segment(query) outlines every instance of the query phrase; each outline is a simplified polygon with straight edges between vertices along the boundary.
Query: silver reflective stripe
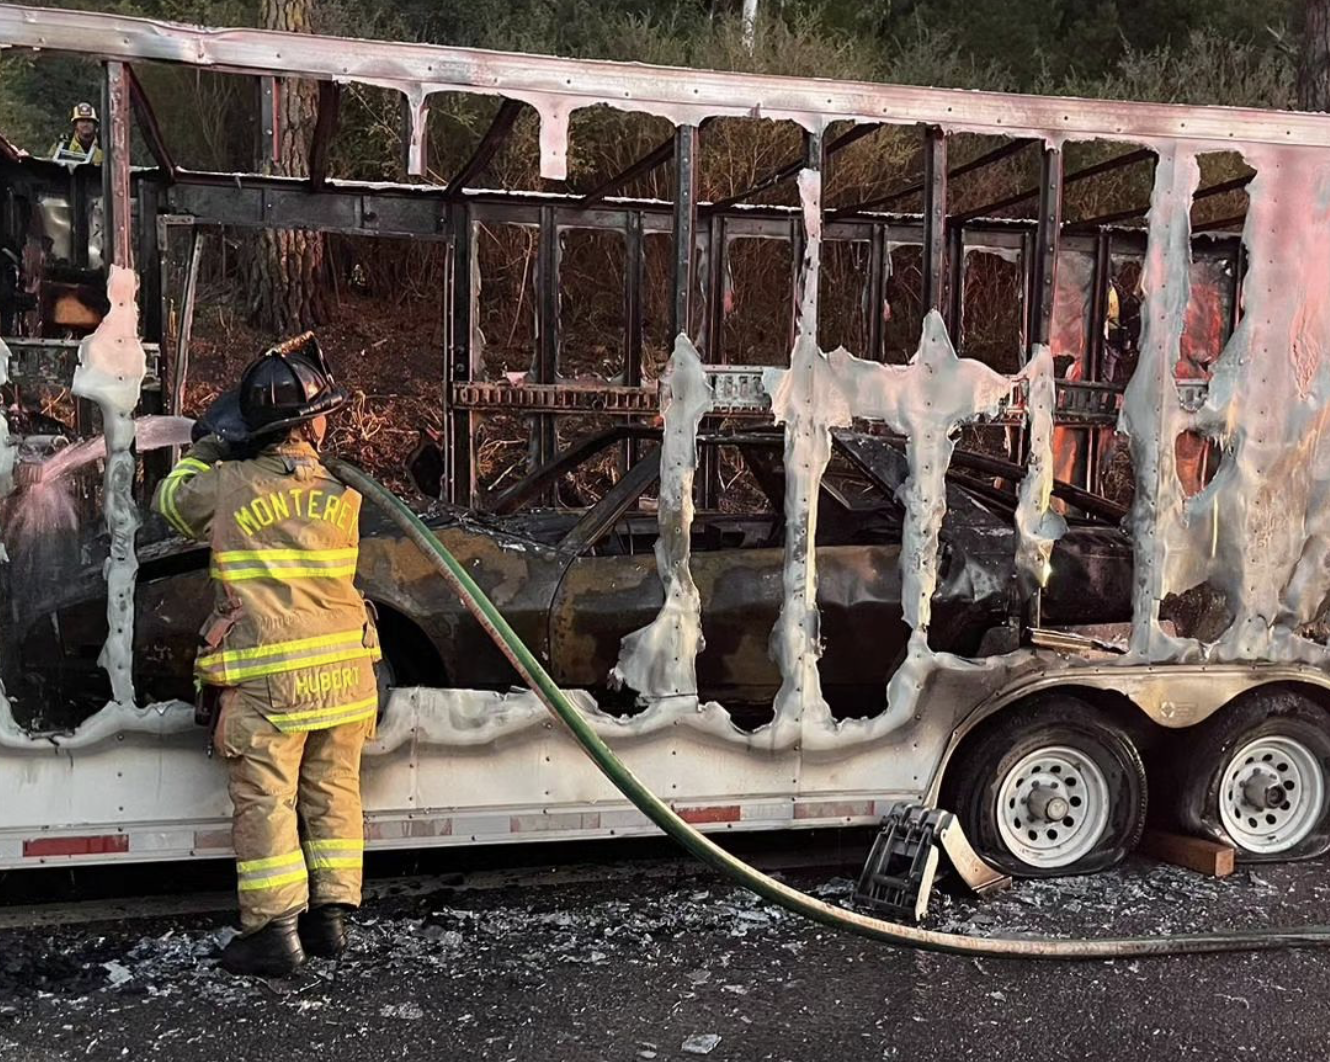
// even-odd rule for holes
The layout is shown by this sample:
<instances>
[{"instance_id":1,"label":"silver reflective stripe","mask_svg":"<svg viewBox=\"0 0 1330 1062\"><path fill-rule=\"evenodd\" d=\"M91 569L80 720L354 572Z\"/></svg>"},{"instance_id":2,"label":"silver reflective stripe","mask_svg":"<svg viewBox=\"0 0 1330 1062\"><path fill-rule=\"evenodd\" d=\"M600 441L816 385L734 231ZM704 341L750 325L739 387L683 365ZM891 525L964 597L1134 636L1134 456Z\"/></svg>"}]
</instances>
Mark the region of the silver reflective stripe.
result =
<instances>
[{"instance_id":1,"label":"silver reflective stripe","mask_svg":"<svg viewBox=\"0 0 1330 1062\"><path fill-rule=\"evenodd\" d=\"M238 888L241 892L275 888L307 880L308 876L303 851L298 850L277 856L237 862Z\"/></svg>"},{"instance_id":2,"label":"silver reflective stripe","mask_svg":"<svg viewBox=\"0 0 1330 1062\"><path fill-rule=\"evenodd\" d=\"M306 862L311 872L345 869L361 869L363 861L364 838L343 838L306 841L304 845Z\"/></svg>"}]
</instances>

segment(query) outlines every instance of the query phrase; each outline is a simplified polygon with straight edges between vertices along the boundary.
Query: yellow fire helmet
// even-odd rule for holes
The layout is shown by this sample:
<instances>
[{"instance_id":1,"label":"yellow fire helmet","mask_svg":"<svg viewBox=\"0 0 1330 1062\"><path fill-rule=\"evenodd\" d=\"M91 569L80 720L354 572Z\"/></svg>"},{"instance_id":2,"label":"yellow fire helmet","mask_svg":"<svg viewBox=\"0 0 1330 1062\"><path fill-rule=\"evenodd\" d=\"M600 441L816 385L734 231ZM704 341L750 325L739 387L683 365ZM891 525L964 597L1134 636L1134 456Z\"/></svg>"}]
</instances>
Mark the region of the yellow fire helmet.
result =
<instances>
[{"instance_id":1,"label":"yellow fire helmet","mask_svg":"<svg viewBox=\"0 0 1330 1062\"><path fill-rule=\"evenodd\" d=\"M90 103L84 102L79 102L73 106L70 118L71 123L83 120L89 120L100 123L96 110Z\"/></svg>"}]
</instances>

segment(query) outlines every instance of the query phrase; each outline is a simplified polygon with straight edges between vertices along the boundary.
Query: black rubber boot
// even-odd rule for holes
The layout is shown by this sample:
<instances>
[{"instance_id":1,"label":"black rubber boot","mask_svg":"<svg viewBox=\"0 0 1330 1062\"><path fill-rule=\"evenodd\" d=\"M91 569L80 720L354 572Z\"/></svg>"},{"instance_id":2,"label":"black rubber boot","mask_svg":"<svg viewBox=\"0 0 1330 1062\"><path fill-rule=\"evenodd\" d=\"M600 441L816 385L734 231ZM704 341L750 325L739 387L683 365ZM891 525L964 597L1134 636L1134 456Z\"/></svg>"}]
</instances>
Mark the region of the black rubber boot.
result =
<instances>
[{"instance_id":1,"label":"black rubber boot","mask_svg":"<svg viewBox=\"0 0 1330 1062\"><path fill-rule=\"evenodd\" d=\"M348 941L348 928L345 915L354 908L345 904L325 904L313 907L299 916L299 939L306 953L314 957L334 959L340 957L346 949Z\"/></svg>"},{"instance_id":2,"label":"black rubber boot","mask_svg":"<svg viewBox=\"0 0 1330 1062\"><path fill-rule=\"evenodd\" d=\"M297 916L293 913L273 921L255 933L234 938L222 951L221 966L230 973L266 977L283 977L290 974L303 964L306 958L297 929Z\"/></svg>"}]
</instances>

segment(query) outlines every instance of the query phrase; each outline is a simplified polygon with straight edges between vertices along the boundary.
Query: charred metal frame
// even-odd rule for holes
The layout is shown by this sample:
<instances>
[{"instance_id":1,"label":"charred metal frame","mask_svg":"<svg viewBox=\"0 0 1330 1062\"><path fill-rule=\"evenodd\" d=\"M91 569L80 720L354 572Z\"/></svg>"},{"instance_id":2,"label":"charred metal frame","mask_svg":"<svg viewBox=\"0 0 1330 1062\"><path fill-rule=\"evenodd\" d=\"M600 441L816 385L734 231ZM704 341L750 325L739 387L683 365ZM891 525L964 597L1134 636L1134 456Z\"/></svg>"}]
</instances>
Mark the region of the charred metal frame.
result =
<instances>
[{"instance_id":1,"label":"charred metal frame","mask_svg":"<svg viewBox=\"0 0 1330 1062\"><path fill-rule=\"evenodd\" d=\"M700 345L710 362L723 365L723 286L731 238L754 237L788 241L801 239L795 208L773 205L716 209L691 199L695 174L672 202L605 198L589 211L581 206L586 197L463 190L453 182L446 186L386 186L261 175L234 176L177 170L174 181L163 169L133 172L133 198L152 216L192 226L190 269L195 268L207 230L225 228L301 227L360 236L405 236L445 241L447 322L442 393L448 439L448 498L461 505L479 501L472 471L475 417L491 409L521 410L535 418L534 458L554 452L554 417L577 413L648 417L658 408L654 386L642 387L646 236L651 232L672 238L675 278L671 303L676 321L702 307ZM1145 234L1127 229L1074 235L1058 222L1057 170L1048 157L1039 219L1013 221L973 219L946 213L945 137L930 137L932 206L926 215L828 214L826 240L864 242L870 251L864 292L870 307L866 358L883 358L885 285L891 268L887 244L929 247L928 291L944 306L960 344L965 248L1026 248L1026 343L1047 335L1051 302L1041 294L1049 287L1058 241L1098 255L1090 336L1096 373L1100 364L1110 244L1119 252L1142 253ZM625 385L558 382L558 233L569 228L619 232L625 239L624 315ZM472 358L472 322L475 313L471 255L476 224L524 225L538 230L539 359L528 385L488 384ZM149 264L163 253L164 231L161 225L138 225L139 258L143 261L145 338L159 342L167 295L162 269ZM89 167L55 174L30 161L21 169L51 188L86 184ZM168 402L173 409L189 341L187 331L176 339L166 373ZM1239 245L1234 236L1198 248L1198 254L1234 257ZM691 253L673 237L676 214L694 224ZM715 498L716 470L709 468L701 482L709 502ZM705 251L706 288L696 281L698 249ZM16 381L36 371L30 358L14 368ZM1116 414L1102 406L1091 423L1108 424ZM816 161L816 139L808 137L808 161ZM686 158L697 131L682 139ZM1095 482L1092 456L1085 485ZM791 276L791 305L799 278ZM636 440L627 441L627 454L636 451ZM1069 404L1058 415L1069 419Z\"/></svg>"},{"instance_id":2,"label":"charred metal frame","mask_svg":"<svg viewBox=\"0 0 1330 1062\"><path fill-rule=\"evenodd\" d=\"M449 440L447 496L458 504L476 503L473 448L475 416L493 408L523 409L533 416L532 457L544 461L555 451L555 417L578 410L642 416L656 405L641 385L645 241L651 231L671 236L670 334L695 330L708 361L723 365L724 288L730 239L758 235L793 243L790 307L796 306L803 230L792 208L750 205L752 199L882 127L863 106L868 97L836 87L817 106L854 115L854 124L823 146L821 134L806 133L802 155L745 190L713 203L698 203L696 170L700 131L727 107L704 101L740 83L750 90L761 78L707 73L706 84L686 89L668 80L635 83L623 97L706 105L713 115L679 123L674 137L585 194L556 196L471 190L529 102L549 121L542 96L505 95L471 155L445 185L387 187L329 180L327 166L340 95L339 81L353 74L316 39L303 41L278 64L263 61L270 34L241 54L222 41L207 41L218 69L258 75L263 147L276 151L281 83L271 68L319 79L319 103L308 179L185 172L172 159L143 88L124 60L192 59L137 35L137 20L124 20L126 35L94 44L81 37L77 15L45 12L41 46L108 55L106 108L110 132L103 175L109 216L131 199L127 136L130 106L159 167L131 177L142 215L192 217L191 275L203 244L201 230L212 227L299 227L350 234L443 238L447 249L445 369L441 396ZM923 177L881 197L824 211L827 240L864 240L870 252L865 294L869 307L866 358L883 358L885 289L891 266L888 245L918 244L924 252L923 307L942 309L960 343L966 249L990 239L1018 240L1026 279L1024 345L1048 341L1059 239L1089 239L1096 258L1089 336L1092 384L1101 365L1109 248L1143 243L1143 234L1100 231L1115 221L1138 218L1144 210L1063 225L1060 194L1066 185L1148 159L1154 154L1144 147L1064 175L1061 151L1043 150L1040 185L972 211L948 213L947 182L1016 155L1040 139L1000 111L1013 97L965 92L967 120L990 118L993 132L1011 138L961 165L947 166L947 136L936 120L958 94L942 90L892 90L891 121L918 120L923 130ZM559 232L572 227L619 231L625 239L625 386L559 382ZM529 225L537 229L537 350L529 385L512 390L485 383L473 356L473 239L477 223ZM145 336L161 341L163 296L159 226L141 223L137 251L144 265ZM607 65L550 60L522 73L505 66L504 84L539 81L553 70L577 68L578 79L558 82L559 93L577 95ZM421 167L428 92L406 91L406 81L391 77L380 82L403 87L411 170ZM613 194L672 159L674 194L670 203L613 198ZM1075 132L1086 119L1079 108L1050 108L1046 99L1014 97L1044 127ZM1172 134L1170 108L1127 105L1137 132ZM21 8L0 10L0 38L24 44L33 29ZM1005 224L988 220L990 214L1038 196L1038 218ZM75 223L86 231L86 166L71 178ZM429 82L430 65L410 71L417 48L389 47L402 73ZM111 225L114 261L132 260L129 227ZM920 215L884 215L874 211L914 195L922 195ZM1264 112L1237 112L1234 119L1246 134L1265 129ZM705 503L715 500L717 470L708 467L701 481ZM1243 187L1249 177L1198 191L1197 199ZM176 406L183 366L171 365L171 405ZM1090 452L1085 482L1094 483L1096 457ZM188 327L176 347L187 362ZM705 284L698 288L699 254L706 263ZM1201 129L1191 135L1220 139L1222 131ZM464 49L422 49L465 58ZM1236 240L1226 240L1220 253L1235 254ZM636 443L628 441L624 457L631 462ZM624 85L624 70L608 65ZM1197 229L1230 225L1228 218Z\"/></svg>"},{"instance_id":3,"label":"charred metal frame","mask_svg":"<svg viewBox=\"0 0 1330 1062\"><path fill-rule=\"evenodd\" d=\"M921 302L924 312L942 307L947 225L947 139L941 127L931 126L925 131L923 194L923 285Z\"/></svg>"},{"instance_id":4,"label":"charred metal frame","mask_svg":"<svg viewBox=\"0 0 1330 1062\"><path fill-rule=\"evenodd\" d=\"M672 233L672 290L670 302L669 332L671 336L690 331L696 256L697 196L696 158L698 145L698 127L685 124L676 131L674 142L674 199Z\"/></svg>"},{"instance_id":5,"label":"charred metal frame","mask_svg":"<svg viewBox=\"0 0 1330 1062\"><path fill-rule=\"evenodd\" d=\"M536 274L538 295L537 300L537 348L534 378L537 385L553 385L557 383L560 340L560 240L555 211L552 206L541 207ZM535 457L536 464L541 466L553 458L557 449L555 425L550 414L537 414Z\"/></svg>"},{"instance_id":6,"label":"charred metal frame","mask_svg":"<svg viewBox=\"0 0 1330 1062\"><path fill-rule=\"evenodd\" d=\"M111 61L105 64L103 95L104 133L103 148L105 161L102 167L103 191L102 199L106 231L109 235L110 263L128 268L133 268L130 178L130 102L129 77L125 63Z\"/></svg>"},{"instance_id":7,"label":"charred metal frame","mask_svg":"<svg viewBox=\"0 0 1330 1062\"><path fill-rule=\"evenodd\" d=\"M1029 333L1033 344L1046 345L1050 342L1056 279L1056 271L1061 229L1063 170L1063 158L1061 149L1049 147L1042 152L1038 218L1035 236L1035 252L1032 289L1029 303L1030 311Z\"/></svg>"},{"instance_id":8,"label":"charred metal frame","mask_svg":"<svg viewBox=\"0 0 1330 1062\"><path fill-rule=\"evenodd\" d=\"M1152 158L1154 153L1148 149L1138 149L1067 174L1062 179L1062 186L1079 182ZM1044 192L1044 181L1040 184L966 212L960 217L964 220L991 216L996 212L1042 196ZM1094 225L1095 221L1086 221L1085 225Z\"/></svg>"},{"instance_id":9,"label":"charred metal frame","mask_svg":"<svg viewBox=\"0 0 1330 1062\"><path fill-rule=\"evenodd\" d=\"M495 116L471 155L448 182L447 186L449 198L454 200L464 192L469 184L484 173L489 163L502 145L511 131L520 113L521 105L515 100L503 99Z\"/></svg>"},{"instance_id":10,"label":"charred metal frame","mask_svg":"<svg viewBox=\"0 0 1330 1062\"><path fill-rule=\"evenodd\" d=\"M1149 210L1149 203L1140 206L1088 219L1075 223L1076 228L1091 228L1145 217ZM1228 180L1197 190L1193 197L1193 205L1198 202L1244 188L1251 183L1254 173ZM1207 231L1240 225L1245 217L1245 213L1228 218L1219 219L1206 223L1193 226L1192 232Z\"/></svg>"},{"instance_id":11,"label":"charred metal frame","mask_svg":"<svg viewBox=\"0 0 1330 1062\"><path fill-rule=\"evenodd\" d=\"M447 207L447 256L445 265L446 301L449 313L445 327L444 394L445 428L448 440L445 456L447 467L445 490L450 501L470 499L475 494L473 416L469 408L461 406L453 397L456 388L470 380L475 373L472 352L473 316L475 312L472 285L474 246L474 226L470 213L463 204L455 203Z\"/></svg>"},{"instance_id":12,"label":"charred metal frame","mask_svg":"<svg viewBox=\"0 0 1330 1062\"><path fill-rule=\"evenodd\" d=\"M827 211L828 218L838 219L862 215L868 212L880 212L883 208L924 191L926 187L925 180L920 180L885 195ZM967 162L953 167L947 171L947 179L956 179L1019 153L1037 141L1027 138L1017 138Z\"/></svg>"}]
</instances>

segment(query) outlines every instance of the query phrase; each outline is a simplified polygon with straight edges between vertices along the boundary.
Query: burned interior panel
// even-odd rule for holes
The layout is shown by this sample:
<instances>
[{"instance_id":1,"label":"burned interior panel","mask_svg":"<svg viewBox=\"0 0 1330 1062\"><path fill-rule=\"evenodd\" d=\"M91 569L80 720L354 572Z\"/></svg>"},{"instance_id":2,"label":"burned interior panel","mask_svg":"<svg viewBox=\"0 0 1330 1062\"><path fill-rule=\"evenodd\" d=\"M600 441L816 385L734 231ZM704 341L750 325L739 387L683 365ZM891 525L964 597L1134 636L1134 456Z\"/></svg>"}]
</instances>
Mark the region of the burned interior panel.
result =
<instances>
[{"instance_id":1,"label":"burned interior panel","mask_svg":"<svg viewBox=\"0 0 1330 1062\"><path fill-rule=\"evenodd\" d=\"M962 717L1018 678L1073 668L1122 669L1162 662L1324 661L1324 646L1311 635L1330 591L1326 460L1318 451L1325 406L1325 266L1330 138L1325 118L1189 110L1185 142L1173 109L667 70L376 43L348 52L324 39L153 26L133 20L13 7L0 10L0 46L46 47L102 56L112 73L134 61L184 62L249 75L271 71L278 46L287 73L399 89L413 118L408 171L417 174L430 94L445 91L502 95L540 111L539 173L552 182L565 178L569 115L596 104L669 118L677 130L635 174L671 166L670 201L626 196L630 173L591 191L496 193L472 186L382 185L147 170L130 174L124 142L107 145L124 175L110 188L108 310L80 348L74 393L99 406L107 443L100 511L110 534L105 572L107 708L52 738L69 748L91 747L120 730L187 733L188 705L136 694L130 672L136 577L132 414L148 412L149 351L162 340L161 287L147 261L132 271L131 186L142 247L167 214L197 228L284 224L446 239L448 263L443 432L430 517L450 546L487 571L482 581L608 735L665 742L687 729L716 749L857 754L925 745L934 765ZM399 542L365 548L369 590L419 632L438 662L389 696L377 752L479 746L540 730L541 712L468 637ZM570 229L621 237L622 352L598 378L560 363L560 246ZM804 148L771 178L797 187L799 205L697 202L697 145L714 117L798 122ZM1061 218L1065 144L1108 134L1129 143L1114 165L1158 157L1145 230ZM789 354L758 366L724 358L740 243L777 241L789 260L788 318L770 324ZM1011 137L991 154L1029 151L1041 175L1021 219L948 211L947 182L975 163L948 164L948 137L962 131ZM921 123L920 172L900 175L912 209L895 215L882 200L827 206L821 180L848 138ZM483 313L487 233L502 225L530 240L530 349L504 363ZM1255 172L1244 231L1197 239L1189 224L1204 145L1236 145ZM1133 588L1131 651L1086 659L1029 645L1030 629L1089 624L1077 606L1117 586ZM587 415L611 419L615 476L590 506L569 505L556 486L561 424ZM1161 602L1207 583L1228 600L1233 619L1213 638L1181 637L1160 621ZM648 341L647 246L668 240L670 373L657 384ZM531 443L506 480L483 485L476 468L478 425L501 414L525 425ZM1129 517L1101 488L1116 425L1130 444L1133 495ZM743 454L745 482L767 504L727 520L722 443ZM880 633L879 669L844 677L836 646L863 629ZM853 293L826 291L830 246L854 247ZM1202 475L1179 457L1178 438L1212 439L1223 456ZM999 300L1002 339L967 346L982 319L966 301ZM154 582L187 562L155 541L145 546ZM933 767L899 766L886 788L925 788ZM1114 339L1135 296L1142 298L1140 345ZM616 685L636 703L620 714L585 691ZM766 722L739 726L737 704L749 698L772 706ZM1141 283L1114 286L1113 263L1142 260ZM828 327L831 305L863 308L857 327ZM1001 435L1001 450L961 446L974 426ZM776 793L791 764L775 762L756 787ZM851 132L824 139L830 122L849 119ZM11 724L6 745L38 744ZM175 600L138 580L140 598ZM863 345L822 349L827 334ZM800 784L836 786L810 769Z\"/></svg>"}]
</instances>

